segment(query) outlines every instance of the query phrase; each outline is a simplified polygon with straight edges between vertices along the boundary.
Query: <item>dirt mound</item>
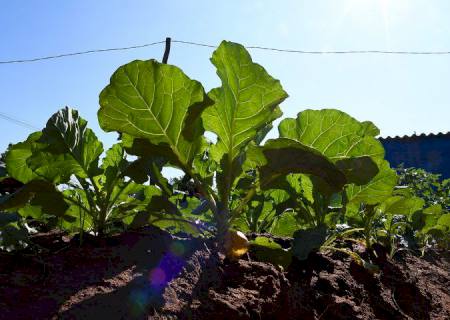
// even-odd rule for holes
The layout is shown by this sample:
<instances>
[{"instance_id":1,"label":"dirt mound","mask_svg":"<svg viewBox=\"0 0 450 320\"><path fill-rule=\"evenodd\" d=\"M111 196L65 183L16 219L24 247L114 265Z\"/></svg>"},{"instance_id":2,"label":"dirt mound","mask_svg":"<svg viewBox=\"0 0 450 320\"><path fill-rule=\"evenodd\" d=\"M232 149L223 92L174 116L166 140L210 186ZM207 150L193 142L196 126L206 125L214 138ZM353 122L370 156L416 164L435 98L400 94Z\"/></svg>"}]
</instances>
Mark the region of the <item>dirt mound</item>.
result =
<instances>
[{"instance_id":1,"label":"dirt mound","mask_svg":"<svg viewBox=\"0 0 450 320\"><path fill-rule=\"evenodd\" d=\"M312 254L306 262L293 264L289 270L283 270L270 264L255 261L251 256L231 263L213 251L211 243L198 240L175 239L166 233L154 228L148 228L139 232L127 233L95 243L88 243L80 247L76 241L66 242L61 234L55 233L41 236L40 244L52 249L43 255L0 255L0 319L209 319L374 319L450 319L450 273L448 252L439 252L420 259L409 253L400 254L393 262L380 254L377 263L380 267L380 273L373 274L354 263L344 254Z\"/></svg>"},{"instance_id":2,"label":"dirt mound","mask_svg":"<svg viewBox=\"0 0 450 320\"><path fill-rule=\"evenodd\" d=\"M406 253L395 261L384 258L379 260L380 272L374 275L341 254L325 255L315 253L304 263L296 263L286 272L264 263L242 260L231 262L203 250L194 254L180 276L173 280L163 292L164 305L154 318L161 319L221 319L225 317L232 319L450 319L450 280L448 258L439 260L434 264Z\"/></svg>"},{"instance_id":3,"label":"dirt mound","mask_svg":"<svg viewBox=\"0 0 450 320\"><path fill-rule=\"evenodd\" d=\"M214 319L227 316L231 319L260 319L262 314L268 317L275 316L280 310L283 297L283 291L289 287L288 281L280 271L270 264L241 260L234 262L224 262L224 257L202 250L194 254L180 276L172 281L164 292L163 296L165 303L163 307L156 318L193 319Z\"/></svg>"}]
</instances>

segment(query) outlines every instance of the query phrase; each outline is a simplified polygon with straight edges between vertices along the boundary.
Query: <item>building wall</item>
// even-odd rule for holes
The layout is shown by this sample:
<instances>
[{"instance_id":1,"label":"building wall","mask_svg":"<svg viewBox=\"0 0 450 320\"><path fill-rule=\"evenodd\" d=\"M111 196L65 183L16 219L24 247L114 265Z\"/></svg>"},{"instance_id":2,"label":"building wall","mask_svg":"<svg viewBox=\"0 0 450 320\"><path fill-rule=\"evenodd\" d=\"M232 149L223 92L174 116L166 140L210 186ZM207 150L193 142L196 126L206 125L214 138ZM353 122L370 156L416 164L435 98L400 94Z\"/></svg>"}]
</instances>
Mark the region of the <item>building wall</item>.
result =
<instances>
[{"instance_id":1,"label":"building wall","mask_svg":"<svg viewBox=\"0 0 450 320\"><path fill-rule=\"evenodd\" d=\"M443 178L450 178L450 132L446 134L435 134L415 136L379 138L386 151L386 159L390 162L392 167L395 167L402 163L407 167L414 167L421 168L433 173L441 174Z\"/></svg>"}]
</instances>

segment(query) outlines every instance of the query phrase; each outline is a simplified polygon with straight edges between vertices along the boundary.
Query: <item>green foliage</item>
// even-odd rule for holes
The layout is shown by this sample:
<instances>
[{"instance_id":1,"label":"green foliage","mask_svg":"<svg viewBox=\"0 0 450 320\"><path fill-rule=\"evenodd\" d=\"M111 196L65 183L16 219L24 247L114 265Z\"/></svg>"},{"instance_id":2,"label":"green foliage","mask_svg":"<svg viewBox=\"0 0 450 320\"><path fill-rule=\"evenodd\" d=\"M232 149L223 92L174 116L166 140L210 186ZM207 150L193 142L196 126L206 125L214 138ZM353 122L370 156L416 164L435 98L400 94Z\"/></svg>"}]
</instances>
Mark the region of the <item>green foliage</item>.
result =
<instances>
[{"instance_id":1,"label":"green foliage","mask_svg":"<svg viewBox=\"0 0 450 320\"><path fill-rule=\"evenodd\" d=\"M99 160L104 148L91 129L87 128L87 122L78 115L77 111L66 107L53 115L41 132L32 133L25 142L19 143L10 147L6 156L7 168L10 176L26 184L15 193L3 197L0 203L0 210L17 211L24 217L31 217L37 220L44 221L48 215L57 217L59 226L71 232L91 232L97 235L101 235L110 230L114 224L120 223L134 227L149 223L160 223L174 217L178 219L181 214L168 199L170 190L142 184L132 181L146 182L155 172L161 169L156 161L149 163L146 169L138 170L140 163L129 162L125 151L121 144L115 144L108 150L100 166ZM141 211L145 211L148 217L143 221ZM158 179L159 184L165 183L163 179ZM163 212L167 215L162 217Z\"/></svg>"},{"instance_id":2,"label":"green foliage","mask_svg":"<svg viewBox=\"0 0 450 320\"><path fill-rule=\"evenodd\" d=\"M412 217L410 228L413 233L413 236L408 238L408 240L412 246L419 248L423 253L426 249L426 248L435 244L440 247L448 250L450 245L450 227L449 223L450 219L450 215L447 211L442 209L441 205L435 204L423 210L416 212Z\"/></svg>"},{"instance_id":3,"label":"green foliage","mask_svg":"<svg viewBox=\"0 0 450 320\"><path fill-rule=\"evenodd\" d=\"M347 186L346 191L346 196L349 203L357 204L362 203L370 205L374 205L380 203L392 195L394 188L397 184L397 176L394 170L390 168L389 162L382 160L377 163L379 172L367 183L359 186L354 184Z\"/></svg>"},{"instance_id":4,"label":"green foliage","mask_svg":"<svg viewBox=\"0 0 450 320\"><path fill-rule=\"evenodd\" d=\"M374 270L372 264L340 244L347 239L364 240L368 249L376 242L382 243L394 253L406 243L416 243L420 249L432 244L448 246L450 229L448 216L449 182L419 170L400 169L400 179L384 158L384 148L376 137L380 131L371 121L360 122L340 110L330 109L301 111L296 118L283 119L278 126L279 137L264 141L274 122L282 115L279 105L288 97L279 81L270 76L264 68L253 61L244 46L224 40L210 58L222 85L206 93L200 82L190 79L180 68L152 60L144 61L136 60L119 67L100 94L99 122L102 130L119 132L122 140L104 153L103 145L74 109L64 108L52 116L43 130L31 134L26 141L10 146L4 159L8 175L24 184L19 190L0 199L1 220L0 232L6 244L16 229L19 239L25 217L42 221L56 220L58 226L72 232L90 232L101 236L119 224L131 228L152 224L176 233L203 235L215 234L222 245L231 227L244 232L266 233L293 238L291 249L284 249L268 238L258 237L252 242L251 250L258 259L287 267L293 257L303 260L313 251L335 250L346 253L359 263ZM161 173L165 166L180 169L185 175L169 182ZM211 141L205 131L215 134L215 142ZM5 174L5 168L0 164L0 174ZM136 156L134 161L129 161L128 155ZM397 188L398 182L409 187Z\"/></svg>"},{"instance_id":5,"label":"green foliage","mask_svg":"<svg viewBox=\"0 0 450 320\"><path fill-rule=\"evenodd\" d=\"M341 111L332 109L324 109L322 110L306 110L299 113L296 119L286 119L281 122L279 128L280 136L293 139L319 151L327 157L333 162L354 157L361 157L366 156L375 159L382 159L384 156L384 149L379 141L373 135L378 133L377 128L370 122L360 122Z\"/></svg>"},{"instance_id":6,"label":"green foliage","mask_svg":"<svg viewBox=\"0 0 450 320\"><path fill-rule=\"evenodd\" d=\"M9 251L18 250L28 247L28 242L29 230L26 225L26 221L16 212L5 212L2 210L0 210L0 250L4 250ZM9 178L6 171L5 159L5 155L6 154L2 153L0 159L0 182L5 178ZM4 201L4 199L10 196L9 193L3 193L3 189L0 195L0 202Z\"/></svg>"},{"instance_id":7,"label":"green foliage","mask_svg":"<svg viewBox=\"0 0 450 320\"><path fill-rule=\"evenodd\" d=\"M399 176L399 185L403 186L407 186L409 191L414 195L420 197L425 200L426 206L432 206L438 204L443 208L448 211L450 210L450 179L441 179L439 174L433 174L422 169L416 168L405 168L400 166L396 169Z\"/></svg>"},{"instance_id":8,"label":"green foliage","mask_svg":"<svg viewBox=\"0 0 450 320\"><path fill-rule=\"evenodd\" d=\"M10 251L19 250L28 247L28 238L29 234L28 230L24 221L20 215L14 212L15 213L4 212L0 211L0 250Z\"/></svg>"},{"instance_id":9,"label":"green foliage","mask_svg":"<svg viewBox=\"0 0 450 320\"><path fill-rule=\"evenodd\" d=\"M169 158L173 164L188 169L192 164L194 157L203 147L201 113L211 102L207 97L201 84L188 78L181 69L171 65L161 64L154 60L148 61L134 61L121 67L112 75L110 83L100 94L100 108L98 115L100 126L106 131L118 131L136 139L141 138L146 142L146 150L151 156L160 155ZM133 148L133 143L127 147Z\"/></svg>"},{"instance_id":10,"label":"green foliage","mask_svg":"<svg viewBox=\"0 0 450 320\"><path fill-rule=\"evenodd\" d=\"M380 131L370 121L360 122L338 110L307 110L299 113L296 119L284 119L279 126L279 138L262 143L274 120L282 115L278 106L287 96L278 81L274 79L260 66L253 62L245 49L240 45L224 41L214 53L211 60L222 83L221 87L213 89L206 96L199 82L191 80L178 68L153 61L134 61L118 69L100 96L99 122L104 130L121 132L127 151L138 156L141 161L156 156L164 158L168 164L184 171L188 180L177 182L191 197L183 196L183 203L192 201L192 189L208 204L220 239L232 225L242 231L265 232L286 236L294 236L294 242L313 234L321 235L308 238L313 245L294 250L297 257L304 257L312 250L331 245L340 223L348 222L366 238L368 247L384 231L385 235L407 230L399 226L411 224L413 216L421 205L415 197L394 198L394 189L397 184L397 176L384 159L384 149L376 137ZM205 130L217 134L217 143L212 143L202 135ZM397 215L405 216L403 224L393 219Z\"/></svg>"},{"instance_id":11,"label":"green foliage","mask_svg":"<svg viewBox=\"0 0 450 320\"><path fill-rule=\"evenodd\" d=\"M264 68L253 62L245 48L237 44L224 41L213 54L212 62L222 83L221 87L213 89L206 95L198 82L191 80L177 67L160 64L155 61L134 61L118 69L111 78L110 84L101 92L100 99L99 122L104 131L120 131L127 152L138 156L141 161L155 156L162 156L169 165L182 169L208 204L215 222L219 238L226 234L230 225L235 223L253 230L283 229L276 219L280 215L280 209L267 206L261 197L265 190L274 189L282 178L288 173L303 173L319 177L331 190L340 190L348 182L345 173L348 168L342 170L322 153L299 141L283 138L268 141L260 145L274 120L282 115L278 105L287 97L278 80L273 79ZM217 134L217 143L212 143L202 135L205 130ZM242 222L242 215L248 218Z\"/></svg>"},{"instance_id":12,"label":"green foliage","mask_svg":"<svg viewBox=\"0 0 450 320\"><path fill-rule=\"evenodd\" d=\"M250 244L251 245L250 250L256 258L260 261L267 262L287 268L290 264L292 260L292 255L291 250L284 249L277 243L273 240L269 238L265 237L256 237L255 240L251 241Z\"/></svg>"},{"instance_id":13,"label":"green foliage","mask_svg":"<svg viewBox=\"0 0 450 320\"><path fill-rule=\"evenodd\" d=\"M325 242L333 237L333 230L339 222L345 222L344 215L347 204L376 196L377 189L389 196L396 182L396 173L390 170L389 165L383 160L384 150L381 144L374 136L378 133L378 129L370 122L361 123L339 110L323 109L325 110L307 110L299 113L296 119L286 119L281 122L279 128L280 136L286 138L295 140L300 144L313 150L330 164L334 171L330 173L332 178L327 177L326 172L322 169L322 174L295 174L284 177L274 186L284 190L289 194L288 198L280 207L284 209L291 208L289 215L286 215L287 222L299 229L294 235L294 255L300 259L305 259L312 250L318 250L325 244L329 247L332 243ZM382 180L386 175L390 179L391 185ZM316 159L312 165L320 163ZM336 179L340 179L338 183L333 183ZM304 170L303 173L313 173ZM377 183L379 188L373 188ZM277 219L282 222L283 217Z\"/></svg>"},{"instance_id":14,"label":"green foliage","mask_svg":"<svg viewBox=\"0 0 450 320\"><path fill-rule=\"evenodd\" d=\"M1 153L0 156L0 182L5 176L6 178L7 172L6 172L5 155L6 157L5 153Z\"/></svg>"},{"instance_id":15,"label":"green foliage","mask_svg":"<svg viewBox=\"0 0 450 320\"><path fill-rule=\"evenodd\" d=\"M287 96L280 83L269 75L264 68L253 62L250 56L243 46L233 43L224 41L213 54L211 61L216 68L217 74L222 82L222 86L211 90L207 95L215 102L212 106L206 109L202 116L205 124L205 129L217 133L217 142L211 149L211 153L214 160L221 164L217 178L218 190L224 206L228 206L230 191L241 171L241 160L245 155L245 149L249 142L255 139L260 131L282 114L278 106Z\"/></svg>"}]
</instances>

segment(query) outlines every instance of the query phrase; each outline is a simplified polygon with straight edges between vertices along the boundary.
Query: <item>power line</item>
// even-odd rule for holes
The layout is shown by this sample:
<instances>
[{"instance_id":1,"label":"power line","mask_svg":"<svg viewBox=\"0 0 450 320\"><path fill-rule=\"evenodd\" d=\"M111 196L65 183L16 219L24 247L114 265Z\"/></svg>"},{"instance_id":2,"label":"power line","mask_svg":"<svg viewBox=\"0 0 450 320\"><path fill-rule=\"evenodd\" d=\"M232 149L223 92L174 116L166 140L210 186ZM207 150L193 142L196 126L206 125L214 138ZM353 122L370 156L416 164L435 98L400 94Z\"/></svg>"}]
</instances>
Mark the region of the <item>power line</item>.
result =
<instances>
[{"instance_id":1,"label":"power line","mask_svg":"<svg viewBox=\"0 0 450 320\"><path fill-rule=\"evenodd\" d=\"M0 113L0 118L16 124L25 128L35 130L39 130L39 128L35 127L35 126L18 119L15 118L1 112Z\"/></svg>"},{"instance_id":2,"label":"power line","mask_svg":"<svg viewBox=\"0 0 450 320\"><path fill-rule=\"evenodd\" d=\"M308 54L383 54L406 55L446 55L450 54L450 51L393 51L371 50L361 50L339 51L306 51L300 50L282 49L263 47L255 46L245 47L251 49L269 50L272 51L293 53Z\"/></svg>"},{"instance_id":3,"label":"power line","mask_svg":"<svg viewBox=\"0 0 450 320\"><path fill-rule=\"evenodd\" d=\"M188 41L176 40L172 40L172 42L177 43L186 44L190 45L206 47L212 48L216 48L219 46L214 45L201 43Z\"/></svg>"},{"instance_id":4,"label":"power line","mask_svg":"<svg viewBox=\"0 0 450 320\"><path fill-rule=\"evenodd\" d=\"M24 63L29 62L61 58L70 56L74 56L95 53L113 51L120 51L134 49L147 47L159 44L165 43L165 40L156 42L145 44L126 47L111 48L101 49L96 49L78 52L60 54L56 55L27 59L0 61L0 65L1 64Z\"/></svg>"},{"instance_id":5,"label":"power line","mask_svg":"<svg viewBox=\"0 0 450 320\"><path fill-rule=\"evenodd\" d=\"M271 51L291 53L310 54L388 54L411 55L445 55L450 54L450 51L394 51L372 50L358 50L336 51L312 51L289 49L284 49L268 47L256 46L245 46L245 48L250 49L266 50ZM192 45L196 46L200 46L213 48L217 48L217 46L209 44L187 41L175 40L171 40L173 42Z\"/></svg>"},{"instance_id":6,"label":"power line","mask_svg":"<svg viewBox=\"0 0 450 320\"><path fill-rule=\"evenodd\" d=\"M246 46L247 49L252 49L287 53L308 54L320 54L318 55L327 54L380 54L403 55L449 55L450 51L395 51L373 50L358 50L336 51L313 51L290 49L285 49L257 46ZM121 51L142 48L164 43L165 41L156 42L145 44L126 47L122 47L101 49L96 49L70 53L66 53L49 56L39 57L27 59L20 59L0 61L0 64L24 63L40 61L80 55L113 51ZM217 46L209 44L189 41L177 40L172 40L173 43L177 43L212 48L217 48Z\"/></svg>"}]
</instances>

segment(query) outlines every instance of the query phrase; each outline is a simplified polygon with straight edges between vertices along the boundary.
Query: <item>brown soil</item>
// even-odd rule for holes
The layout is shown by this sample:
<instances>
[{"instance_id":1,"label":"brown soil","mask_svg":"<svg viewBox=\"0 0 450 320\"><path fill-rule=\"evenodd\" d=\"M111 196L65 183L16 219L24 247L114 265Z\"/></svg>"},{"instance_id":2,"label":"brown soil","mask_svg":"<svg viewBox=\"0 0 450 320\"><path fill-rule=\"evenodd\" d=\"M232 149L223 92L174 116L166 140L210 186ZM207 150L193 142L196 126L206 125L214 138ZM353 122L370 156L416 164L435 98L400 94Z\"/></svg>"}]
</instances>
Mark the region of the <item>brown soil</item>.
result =
<instances>
[{"instance_id":1,"label":"brown soil","mask_svg":"<svg viewBox=\"0 0 450 320\"><path fill-rule=\"evenodd\" d=\"M289 270L283 270L270 264L254 261L250 256L235 262L228 261L213 252L211 243L198 240L173 239L166 233L154 228L146 228L139 232L127 233L100 241L90 241L81 247L75 241L65 242L61 233L48 233L35 239L40 245L49 249L48 253L39 255L0 255L0 319L209 319L372 319L450 319L450 257L448 252L428 254L425 258L419 258L409 253L398 254L394 261L386 258L380 251L376 262L380 267L380 273L372 274L341 254L312 254L306 262L293 264Z\"/></svg>"}]
</instances>

